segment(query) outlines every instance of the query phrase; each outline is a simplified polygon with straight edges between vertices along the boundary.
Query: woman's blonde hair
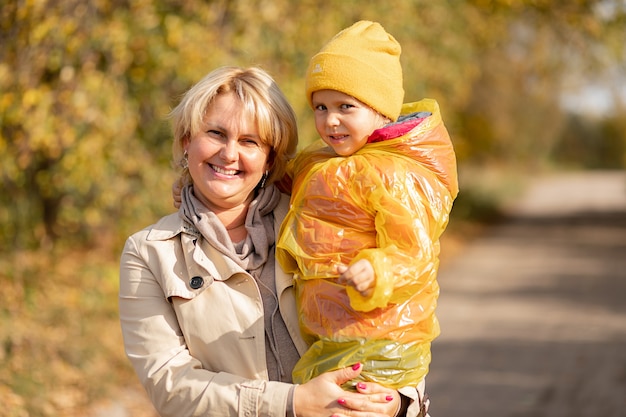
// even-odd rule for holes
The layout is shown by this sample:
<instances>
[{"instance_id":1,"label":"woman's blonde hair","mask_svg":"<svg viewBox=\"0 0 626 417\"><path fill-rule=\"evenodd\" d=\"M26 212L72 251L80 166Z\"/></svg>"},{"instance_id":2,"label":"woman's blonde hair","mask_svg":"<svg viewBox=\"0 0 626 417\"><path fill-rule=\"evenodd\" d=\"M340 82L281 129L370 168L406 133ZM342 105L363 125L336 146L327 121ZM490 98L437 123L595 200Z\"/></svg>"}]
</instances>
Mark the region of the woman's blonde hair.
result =
<instances>
[{"instance_id":1,"label":"woman's blonde hair","mask_svg":"<svg viewBox=\"0 0 626 417\"><path fill-rule=\"evenodd\" d=\"M184 150L184 143L201 130L204 116L208 107L218 95L230 92L235 93L244 105L245 110L255 117L261 140L271 148L269 159L270 170L266 185L283 178L287 164L295 155L298 142L297 126L295 113L277 84L267 72L257 67L244 68L227 66L215 69L187 91L180 102L170 113L174 137L173 148L173 165L181 169L181 184L188 184L192 182L188 170L183 166Z\"/></svg>"}]
</instances>

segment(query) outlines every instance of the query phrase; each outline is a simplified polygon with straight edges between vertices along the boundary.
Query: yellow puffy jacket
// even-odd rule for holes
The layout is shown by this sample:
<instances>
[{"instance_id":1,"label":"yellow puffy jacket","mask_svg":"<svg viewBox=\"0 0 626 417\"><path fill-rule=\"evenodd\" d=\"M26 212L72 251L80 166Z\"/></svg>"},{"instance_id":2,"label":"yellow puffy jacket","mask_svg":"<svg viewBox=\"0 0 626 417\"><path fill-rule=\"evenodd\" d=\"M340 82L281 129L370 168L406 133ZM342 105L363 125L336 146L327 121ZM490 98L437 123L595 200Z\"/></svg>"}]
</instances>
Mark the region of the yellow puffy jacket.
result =
<instances>
[{"instance_id":1,"label":"yellow puffy jacket","mask_svg":"<svg viewBox=\"0 0 626 417\"><path fill-rule=\"evenodd\" d=\"M436 275L438 267L439 239L447 225L454 198L458 192L455 153L435 100L425 99L403 106L403 115L429 111L429 117L403 116L400 121L373 132L367 145L351 156L339 157L320 140L301 152L291 165L293 185L290 210L282 225L277 246L277 257L284 269L296 277L301 328L304 337L312 346L294 369L294 382L302 383L326 371L361 362L364 366L361 378L397 388L417 383L426 375L430 361L430 343L440 332L434 312L439 291ZM372 296L363 297L351 287L336 283L335 263L349 265L361 259L367 259L375 270L376 282Z\"/></svg>"}]
</instances>

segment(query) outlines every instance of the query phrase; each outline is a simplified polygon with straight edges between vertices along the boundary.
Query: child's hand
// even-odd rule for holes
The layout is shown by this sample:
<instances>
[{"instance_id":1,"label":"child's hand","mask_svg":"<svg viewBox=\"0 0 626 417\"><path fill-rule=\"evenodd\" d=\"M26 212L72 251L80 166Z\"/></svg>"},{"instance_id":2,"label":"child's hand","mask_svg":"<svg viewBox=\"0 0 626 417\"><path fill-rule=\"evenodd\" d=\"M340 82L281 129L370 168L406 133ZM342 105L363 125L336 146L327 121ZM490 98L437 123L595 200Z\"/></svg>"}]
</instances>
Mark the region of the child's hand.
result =
<instances>
[{"instance_id":1,"label":"child's hand","mask_svg":"<svg viewBox=\"0 0 626 417\"><path fill-rule=\"evenodd\" d=\"M179 209L181 205L182 201L181 196L182 188L182 184L180 180L177 180L173 183L172 188L172 193L174 208Z\"/></svg>"},{"instance_id":2,"label":"child's hand","mask_svg":"<svg viewBox=\"0 0 626 417\"><path fill-rule=\"evenodd\" d=\"M375 283L375 275L374 270L370 262L364 259L361 259L350 266L342 265L337 265L336 270L339 275L338 281L340 284L353 286L362 296L367 297L372 294Z\"/></svg>"}]
</instances>

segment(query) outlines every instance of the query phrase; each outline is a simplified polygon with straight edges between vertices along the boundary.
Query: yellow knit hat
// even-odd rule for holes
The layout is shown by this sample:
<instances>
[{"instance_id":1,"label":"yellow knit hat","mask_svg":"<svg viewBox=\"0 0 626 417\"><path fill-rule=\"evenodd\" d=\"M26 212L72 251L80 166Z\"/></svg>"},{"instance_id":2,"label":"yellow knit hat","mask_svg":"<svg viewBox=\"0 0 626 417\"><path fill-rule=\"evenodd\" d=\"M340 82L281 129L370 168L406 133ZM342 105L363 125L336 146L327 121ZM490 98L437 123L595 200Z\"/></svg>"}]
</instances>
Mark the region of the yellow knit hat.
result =
<instances>
[{"instance_id":1,"label":"yellow knit hat","mask_svg":"<svg viewBox=\"0 0 626 417\"><path fill-rule=\"evenodd\" d=\"M334 90L347 94L359 100L395 122L399 116L404 97L402 70L400 62L401 47L392 35L388 34L379 23L368 21L360 21L336 34L310 61L306 74L305 86L307 99L312 108L312 92L327 89Z\"/></svg>"}]
</instances>

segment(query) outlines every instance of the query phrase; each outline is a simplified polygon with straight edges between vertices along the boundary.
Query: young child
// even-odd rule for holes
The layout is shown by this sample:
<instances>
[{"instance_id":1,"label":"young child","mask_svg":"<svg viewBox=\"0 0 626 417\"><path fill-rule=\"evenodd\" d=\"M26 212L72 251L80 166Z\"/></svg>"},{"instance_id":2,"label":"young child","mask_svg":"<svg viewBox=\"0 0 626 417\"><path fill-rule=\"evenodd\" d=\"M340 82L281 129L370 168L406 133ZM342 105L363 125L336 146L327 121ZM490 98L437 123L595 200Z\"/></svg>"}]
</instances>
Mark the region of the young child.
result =
<instances>
[{"instance_id":1,"label":"young child","mask_svg":"<svg viewBox=\"0 0 626 417\"><path fill-rule=\"evenodd\" d=\"M365 367L360 377L394 388L420 384L428 372L431 342L440 332L434 312L439 291L437 280L439 239L447 224L454 199L458 191L454 150L435 101L428 99L402 106L404 95L399 43L376 22L361 21L337 34L310 62L306 75L306 96L315 114L315 126L322 139L300 153L292 163L292 194L290 211L282 226L277 248L277 257L286 271L294 274L297 283L301 330L311 347L294 368L294 382L302 383L328 370L360 363Z\"/></svg>"}]
</instances>

